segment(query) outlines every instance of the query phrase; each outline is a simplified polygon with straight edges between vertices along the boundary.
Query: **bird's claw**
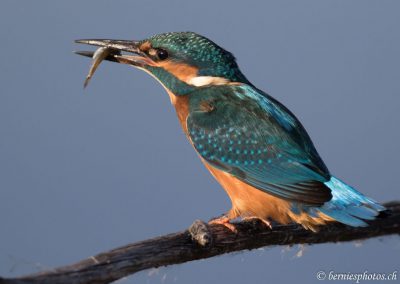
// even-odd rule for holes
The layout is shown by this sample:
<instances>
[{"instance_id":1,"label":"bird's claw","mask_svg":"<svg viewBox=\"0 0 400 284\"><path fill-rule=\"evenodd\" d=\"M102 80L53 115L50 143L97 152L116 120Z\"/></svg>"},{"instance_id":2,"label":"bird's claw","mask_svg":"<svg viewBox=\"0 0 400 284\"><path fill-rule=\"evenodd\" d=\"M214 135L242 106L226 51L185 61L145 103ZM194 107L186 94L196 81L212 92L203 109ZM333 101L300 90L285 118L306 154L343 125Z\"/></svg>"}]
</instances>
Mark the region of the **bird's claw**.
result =
<instances>
[{"instance_id":1,"label":"bird's claw","mask_svg":"<svg viewBox=\"0 0 400 284\"><path fill-rule=\"evenodd\" d=\"M258 220L260 221L270 229L272 230L272 225L270 221L256 217L243 217L242 220L245 221L249 221Z\"/></svg>"},{"instance_id":2,"label":"bird's claw","mask_svg":"<svg viewBox=\"0 0 400 284\"><path fill-rule=\"evenodd\" d=\"M209 224L217 224L225 226L228 229L233 233L237 234L237 230L234 224L230 223L230 218L224 215L223 216L213 219L209 221Z\"/></svg>"}]
</instances>

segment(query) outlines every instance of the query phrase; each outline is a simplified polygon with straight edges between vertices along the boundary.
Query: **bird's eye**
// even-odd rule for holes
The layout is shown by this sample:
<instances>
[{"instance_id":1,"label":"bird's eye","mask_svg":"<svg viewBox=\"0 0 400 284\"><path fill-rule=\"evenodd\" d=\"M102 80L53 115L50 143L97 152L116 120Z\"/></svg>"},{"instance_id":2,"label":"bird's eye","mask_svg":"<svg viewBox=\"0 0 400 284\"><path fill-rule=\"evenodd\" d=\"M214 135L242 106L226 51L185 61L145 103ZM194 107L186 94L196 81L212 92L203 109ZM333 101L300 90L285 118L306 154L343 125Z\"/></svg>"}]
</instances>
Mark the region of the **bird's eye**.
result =
<instances>
[{"instance_id":1,"label":"bird's eye","mask_svg":"<svg viewBox=\"0 0 400 284\"><path fill-rule=\"evenodd\" d=\"M168 52L164 49L157 49L157 56L160 60L164 60L168 58Z\"/></svg>"}]
</instances>

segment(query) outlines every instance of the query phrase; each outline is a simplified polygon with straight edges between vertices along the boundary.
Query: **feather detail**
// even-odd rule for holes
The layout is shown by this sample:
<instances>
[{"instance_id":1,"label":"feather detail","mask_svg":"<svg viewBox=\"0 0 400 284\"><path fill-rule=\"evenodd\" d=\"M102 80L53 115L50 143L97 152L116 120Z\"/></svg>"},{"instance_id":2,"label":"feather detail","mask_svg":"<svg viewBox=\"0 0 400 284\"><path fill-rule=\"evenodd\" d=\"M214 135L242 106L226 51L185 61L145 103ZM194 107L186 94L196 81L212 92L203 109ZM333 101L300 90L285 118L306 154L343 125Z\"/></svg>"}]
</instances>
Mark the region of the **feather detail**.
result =
<instances>
[{"instance_id":1,"label":"feather detail","mask_svg":"<svg viewBox=\"0 0 400 284\"><path fill-rule=\"evenodd\" d=\"M385 211L387 209L375 201L359 192L350 186L338 179L332 176L330 180L325 183L332 191L332 200L323 205L319 210L319 211L328 216L340 222L354 227L365 226L368 224L362 220L372 220L376 218L381 211Z\"/></svg>"}]
</instances>

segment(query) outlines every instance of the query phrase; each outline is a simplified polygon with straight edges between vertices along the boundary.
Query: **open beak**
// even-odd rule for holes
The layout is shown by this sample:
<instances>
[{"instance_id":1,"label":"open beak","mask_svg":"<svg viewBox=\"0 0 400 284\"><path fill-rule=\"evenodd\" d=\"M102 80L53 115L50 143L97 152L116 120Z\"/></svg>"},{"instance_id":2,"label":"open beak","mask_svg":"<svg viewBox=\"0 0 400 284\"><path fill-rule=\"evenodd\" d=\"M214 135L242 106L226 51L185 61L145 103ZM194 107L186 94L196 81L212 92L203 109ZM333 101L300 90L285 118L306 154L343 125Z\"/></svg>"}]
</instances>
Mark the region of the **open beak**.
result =
<instances>
[{"instance_id":1,"label":"open beak","mask_svg":"<svg viewBox=\"0 0 400 284\"><path fill-rule=\"evenodd\" d=\"M106 48L103 50L107 50L107 56L101 59L119 63L132 65L138 67L143 67L147 65L151 65L153 62L148 56L139 49L139 42L137 41L122 40L100 39L82 39L74 41L77 43L86 44ZM84 56L93 58L96 52L92 51L77 51L74 53ZM122 54L122 52L132 53L136 55Z\"/></svg>"},{"instance_id":2,"label":"open beak","mask_svg":"<svg viewBox=\"0 0 400 284\"><path fill-rule=\"evenodd\" d=\"M137 41L121 40L99 39L83 39L74 41L77 43L91 45L100 47L95 51L77 51L74 53L84 56L88 57L93 58L91 67L87 76L84 83L85 88L94 74L97 68L103 60L106 60L119 63L126 64L134 66L138 68L143 68L149 65L153 65L154 63L147 55L147 54L140 50L140 43Z\"/></svg>"}]
</instances>

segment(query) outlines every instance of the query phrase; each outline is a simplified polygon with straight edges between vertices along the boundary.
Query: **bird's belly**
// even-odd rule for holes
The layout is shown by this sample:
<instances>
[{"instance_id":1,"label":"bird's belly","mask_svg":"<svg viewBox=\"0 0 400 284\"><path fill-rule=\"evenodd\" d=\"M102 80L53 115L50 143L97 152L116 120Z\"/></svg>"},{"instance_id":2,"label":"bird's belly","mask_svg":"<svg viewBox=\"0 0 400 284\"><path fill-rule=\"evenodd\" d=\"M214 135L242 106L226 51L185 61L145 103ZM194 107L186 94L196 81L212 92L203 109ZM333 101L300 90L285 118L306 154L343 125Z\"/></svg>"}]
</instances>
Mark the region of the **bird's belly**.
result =
<instances>
[{"instance_id":1,"label":"bird's belly","mask_svg":"<svg viewBox=\"0 0 400 284\"><path fill-rule=\"evenodd\" d=\"M230 198L232 203L232 208L229 214L228 218L245 217L257 217L266 220L271 219L283 224L287 224L290 220L289 214L291 204L289 201L283 200L269 194L268 194L245 183L226 172L216 169L203 160L203 162L207 168L222 186L225 190Z\"/></svg>"}]
</instances>

